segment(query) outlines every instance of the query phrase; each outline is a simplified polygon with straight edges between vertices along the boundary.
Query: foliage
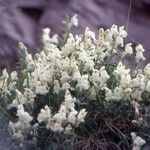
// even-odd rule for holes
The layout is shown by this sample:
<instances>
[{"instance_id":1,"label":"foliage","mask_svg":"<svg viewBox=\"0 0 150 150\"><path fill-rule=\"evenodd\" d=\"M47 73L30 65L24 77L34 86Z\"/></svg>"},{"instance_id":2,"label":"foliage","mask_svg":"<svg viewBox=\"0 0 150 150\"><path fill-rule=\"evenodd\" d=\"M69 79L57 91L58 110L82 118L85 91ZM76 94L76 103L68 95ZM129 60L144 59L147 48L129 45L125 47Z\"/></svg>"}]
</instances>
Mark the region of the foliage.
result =
<instances>
[{"instance_id":1,"label":"foliage","mask_svg":"<svg viewBox=\"0 0 150 150\"><path fill-rule=\"evenodd\" d=\"M0 79L1 98L4 103L1 106L7 107L9 113L14 120L9 123L14 138L18 139L22 143L27 140L32 140L36 141L39 148L47 149L110 149L130 149L133 139L133 148L140 148L146 142L134 133L136 132L142 135L140 131L144 132L143 127L149 124L149 116L145 110L145 106L149 107L150 95L150 64L147 64L144 68L140 68L140 62L145 59L143 52L145 51L142 45L138 45L134 48L131 43L125 44L123 39L127 37L127 33L123 27L118 27L115 25L105 31L102 29L99 30L98 38L96 38L94 33L87 27L84 34L74 36L68 32L72 26L78 26L77 14L70 19L63 22L65 26L65 37L61 38L55 35L51 38L49 28L43 29L43 49L34 55L29 54L27 48L23 43L19 43L19 48L22 54L21 64L18 72L15 71L8 73L5 68ZM125 56L135 54L136 67L131 70L125 63Z\"/></svg>"}]
</instances>

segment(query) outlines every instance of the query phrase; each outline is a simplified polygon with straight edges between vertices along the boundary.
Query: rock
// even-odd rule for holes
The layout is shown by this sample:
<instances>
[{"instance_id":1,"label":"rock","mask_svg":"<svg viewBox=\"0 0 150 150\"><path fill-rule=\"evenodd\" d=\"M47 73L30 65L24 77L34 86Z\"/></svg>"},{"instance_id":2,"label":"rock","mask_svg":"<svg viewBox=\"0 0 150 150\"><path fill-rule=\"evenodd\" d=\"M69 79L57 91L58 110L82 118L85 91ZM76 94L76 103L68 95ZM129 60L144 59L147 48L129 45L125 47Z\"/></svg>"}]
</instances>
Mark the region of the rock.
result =
<instances>
[{"instance_id":1,"label":"rock","mask_svg":"<svg viewBox=\"0 0 150 150\"><path fill-rule=\"evenodd\" d=\"M18 9L14 9L3 7L2 9L0 6L0 21L1 19L0 26L0 68L8 67L9 66L11 67L15 65L15 64L19 59L19 57L17 49L18 42L20 41L24 43L30 47L31 49L35 48L36 42L36 24L33 20L28 17Z\"/></svg>"},{"instance_id":2,"label":"rock","mask_svg":"<svg viewBox=\"0 0 150 150\"><path fill-rule=\"evenodd\" d=\"M2 115L0 113L0 150L19 150L19 148L15 143L8 131L8 119Z\"/></svg>"},{"instance_id":3,"label":"rock","mask_svg":"<svg viewBox=\"0 0 150 150\"><path fill-rule=\"evenodd\" d=\"M25 144L25 148L23 149L28 150L36 150L37 146L35 141L31 140L29 142L28 140Z\"/></svg>"}]
</instances>

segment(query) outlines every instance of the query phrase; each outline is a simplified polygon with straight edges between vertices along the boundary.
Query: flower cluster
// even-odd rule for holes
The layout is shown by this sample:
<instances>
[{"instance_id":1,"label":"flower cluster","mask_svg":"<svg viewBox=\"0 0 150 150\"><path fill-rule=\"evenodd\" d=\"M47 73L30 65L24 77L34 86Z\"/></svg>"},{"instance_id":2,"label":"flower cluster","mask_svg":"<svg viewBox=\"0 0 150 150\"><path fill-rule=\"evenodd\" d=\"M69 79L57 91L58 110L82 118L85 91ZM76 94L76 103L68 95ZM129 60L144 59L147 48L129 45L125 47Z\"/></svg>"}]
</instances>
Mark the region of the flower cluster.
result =
<instances>
[{"instance_id":1,"label":"flower cluster","mask_svg":"<svg viewBox=\"0 0 150 150\"><path fill-rule=\"evenodd\" d=\"M23 105L18 105L17 115L19 119L16 123L14 123L10 121L9 125L11 128L13 133L13 137L18 139L22 141L25 137L27 132L28 132L28 129L30 129L31 124L30 124L33 118L30 116L28 112L24 111L24 109Z\"/></svg>"},{"instance_id":2,"label":"flower cluster","mask_svg":"<svg viewBox=\"0 0 150 150\"><path fill-rule=\"evenodd\" d=\"M139 70L138 70L136 75L133 77L130 72L130 69L125 69L125 66L121 63L123 62L119 62L116 68L113 73L117 78L119 78L118 86L115 87L115 89L113 89L113 91L107 88L106 89L106 99L108 100L112 100L112 99L116 100L127 99L135 99L139 101L142 100L141 96L144 91L150 92L148 91L148 87L149 79L145 73L145 71ZM149 63L145 68L144 70L148 70L147 69L149 65Z\"/></svg>"},{"instance_id":3,"label":"flower cluster","mask_svg":"<svg viewBox=\"0 0 150 150\"><path fill-rule=\"evenodd\" d=\"M58 35L54 35L51 39L49 27L43 30L43 50L42 50L34 55L29 54L26 46L21 43L20 42L19 47L24 53L24 61L25 65L21 73L21 87L19 83L20 80L17 76L17 72L14 72L9 75L5 69L4 69L0 78L0 89L5 97L12 94L14 95L8 108L16 107L17 109L18 122L14 123L10 123L15 137L22 137L27 128L30 128L32 119L33 117L35 122L39 124L45 123L46 128L56 132L63 132L68 134L72 133L73 129L85 121L85 117L87 113L86 109L79 105L84 101L87 106L90 100L95 100L101 96L100 94L102 90L104 93L104 100L99 99L103 105L112 101L125 101L127 100L131 102L135 101L137 105L139 101L142 101L142 94L147 91L150 95L150 64L147 64L143 70L138 68L132 70L128 67L126 65L123 60L126 55L132 55L135 48L135 59L138 65L140 61L145 59L143 55L144 50L142 45L132 46L132 43L125 44L123 39L127 37L127 32L123 29L125 28L114 25L108 30L100 29L98 37L97 39L94 33L87 27L84 34L74 36L71 32L68 37L64 45L59 45ZM27 112L23 111L25 106L32 112L38 100L40 94L41 98L41 102L45 101L45 106L41 105L36 115L32 117ZM51 100L55 101L57 99L59 103L58 109L54 111L51 105ZM77 26L78 24L76 16L71 19L71 25ZM135 111L139 116L139 106L135 105ZM52 99L43 100L48 94Z\"/></svg>"},{"instance_id":4,"label":"flower cluster","mask_svg":"<svg viewBox=\"0 0 150 150\"><path fill-rule=\"evenodd\" d=\"M79 125L80 123L84 122L84 119L87 113L84 108L83 110L82 108L79 112L73 107L75 107L75 103L76 99L72 97L69 91L66 91L65 95L65 99L63 103L61 104L60 108L56 114L52 115L50 108L46 105L43 110L42 108L41 111L38 115L37 119L39 123L44 122L46 123L46 127L47 129L51 129L53 131L63 132L67 134L72 134L70 133L74 130L73 129L71 125L75 126L75 127Z\"/></svg>"},{"instance_id":5,"label":"flower cluster","mask_svg":"<svg viewBox=\"0 0 150 150\"><path fill-rule=\"evenodd\" d=\"M2 76L0 78L0 88L2 92L3 95L7 95L8 94L9 96L10 92L10 91L15 90L18 78L17 76L17 72L15 71L11 73L9 77L9 74L8 74L6 69L4 69L2 73Z\"/></svg>"}]
</instances>

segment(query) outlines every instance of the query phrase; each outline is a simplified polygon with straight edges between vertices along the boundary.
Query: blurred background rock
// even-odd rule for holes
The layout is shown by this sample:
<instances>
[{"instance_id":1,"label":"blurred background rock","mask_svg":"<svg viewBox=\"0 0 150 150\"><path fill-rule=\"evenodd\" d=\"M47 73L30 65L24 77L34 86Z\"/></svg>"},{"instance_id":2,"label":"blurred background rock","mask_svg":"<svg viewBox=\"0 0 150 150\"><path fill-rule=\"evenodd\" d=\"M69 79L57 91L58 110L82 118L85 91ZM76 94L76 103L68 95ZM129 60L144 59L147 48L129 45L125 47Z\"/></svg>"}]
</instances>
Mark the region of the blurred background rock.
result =
<instances>
[{"instance_id":1,"label":"blurred background rock","mask_svg":"<svg viewBox=\"0 0 150 150\"><path fill-rule=\"evenodd\" d=\"M36 48L41 45L41 40L42 28L46 27L50 27L52 30L52 34L62 32L62 21L67 14L71 16L77 12L79 16L79 28L72 31L75 33L83 33L86 26L90 27L94 31L98 33L98 29L101 27L108 28L112 26L112 24L122 25L126 25L130 0L0 0L0 67L1 69L8 66L13 67L19 59L19 55L17 51L17 45L20 41L26 44L29 48L30 52L34 52ZM150 0L133 0L132 5L128 29L129 35L128 39L134 43L139 43L143 44L146 51L146 56L150 61Z\"/></svg>"}]
</instances>

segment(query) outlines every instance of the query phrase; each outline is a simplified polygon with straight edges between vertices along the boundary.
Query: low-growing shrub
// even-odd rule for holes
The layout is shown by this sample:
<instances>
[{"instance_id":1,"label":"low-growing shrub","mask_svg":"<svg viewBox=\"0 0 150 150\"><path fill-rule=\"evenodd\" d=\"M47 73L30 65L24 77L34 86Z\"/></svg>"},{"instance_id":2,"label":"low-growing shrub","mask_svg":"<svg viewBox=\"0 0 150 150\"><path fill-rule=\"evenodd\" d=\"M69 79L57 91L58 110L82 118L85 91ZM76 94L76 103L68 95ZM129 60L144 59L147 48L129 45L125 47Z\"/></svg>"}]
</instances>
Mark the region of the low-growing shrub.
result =
<instances>
[{"instance_id":1,"label":"low-growing shrub","mask_svg":"<svg viewBox=\"0 0 150 150\"><path fill-rule=\"evenodd\" d=\"M103 149L121 149L140 148L146 142L134 133L135 132L142 136L147 135L145 129L149 127L149 118L148 111L150 100L150 63L143 67L140 62L146 60L143 54L144 50L142 45L133 46L131 42L126 44L123 39L127 37L127 33L124 28L114 25L109 29L105 30L100 28L97 39L94 33L87 27L84 34L74 36L73 34L68 32L72 26L78 26L77 14L69 20L63 22L66 27L66 32L61 39L57 34L50 38L50 28L43 29L43 46L42 50L33 55L29 54L27 48L23 43L19 43L19 48L22 54L22 58L18 71L8 72L5 68L0 79L1 101L1 107L6 107L7 111L10 116L10 122L9 124L13 137L19 140L22 144L27 140L32 140L36 142L38 147L42 149ZM127 57L131 57L131 64L129 64Z\"/></svg>"}]
</instances>

